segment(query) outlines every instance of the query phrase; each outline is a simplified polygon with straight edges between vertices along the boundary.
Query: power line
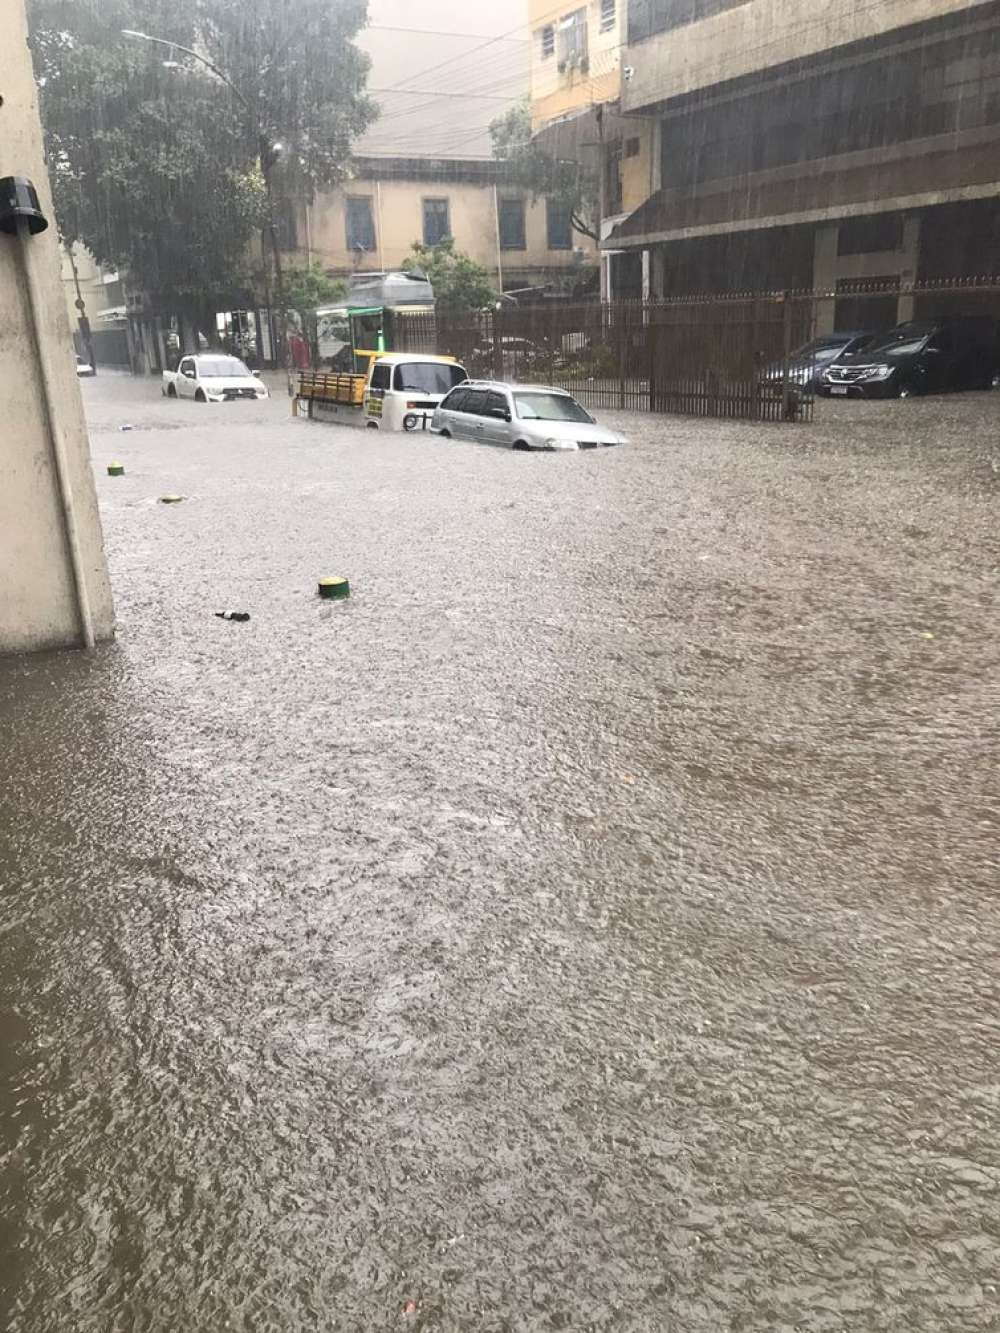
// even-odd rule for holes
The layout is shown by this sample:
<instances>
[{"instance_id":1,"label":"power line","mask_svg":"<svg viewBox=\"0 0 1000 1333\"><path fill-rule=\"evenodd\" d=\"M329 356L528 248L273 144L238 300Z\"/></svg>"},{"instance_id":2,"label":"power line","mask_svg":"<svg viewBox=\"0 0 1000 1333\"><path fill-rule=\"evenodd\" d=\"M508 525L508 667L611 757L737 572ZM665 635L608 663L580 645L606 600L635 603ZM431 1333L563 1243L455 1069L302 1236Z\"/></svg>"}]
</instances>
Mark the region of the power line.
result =
<instances>
[{"instance_id":1,"label":"power line","mask_svg":"<svg viewBox=\"0 0 1000 1333\"><path fill-rule=\"evenodd\" d=\"M511 37L516 33L526 29L530 32L540 21L544 26L545 20L565 11L565 2L544 15L533 26L531 21L519 23L507 31L482 42L459 55L444 60L439 63L402 80L395 87L400 88L404 85L412 82L416 79L420 79L476 52L487 48L503 40Z\"/></svg>"}]
</instances>

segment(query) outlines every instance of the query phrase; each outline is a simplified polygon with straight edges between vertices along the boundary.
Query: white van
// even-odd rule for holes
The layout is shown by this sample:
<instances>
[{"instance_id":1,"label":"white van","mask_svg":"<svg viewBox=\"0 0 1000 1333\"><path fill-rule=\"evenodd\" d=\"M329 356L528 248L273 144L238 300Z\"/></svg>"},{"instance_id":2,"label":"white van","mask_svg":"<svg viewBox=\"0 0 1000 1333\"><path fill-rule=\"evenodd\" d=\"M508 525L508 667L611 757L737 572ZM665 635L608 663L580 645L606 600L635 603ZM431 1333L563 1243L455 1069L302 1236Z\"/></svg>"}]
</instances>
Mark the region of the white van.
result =
<instances>
[{"instance_id":1,"label":"white van","mask_svg":"<svg viewBox=\"0 0 1000 1333\"><path fill-rule=\"evenodd\" d=\"M469 378L465 370L453 357L400 353L381 353L373 358L363 396L363 415L366 426L373 429L402 430L429 430L432 417L441 400L458 384Z\"/></svg>"}]
</instances>

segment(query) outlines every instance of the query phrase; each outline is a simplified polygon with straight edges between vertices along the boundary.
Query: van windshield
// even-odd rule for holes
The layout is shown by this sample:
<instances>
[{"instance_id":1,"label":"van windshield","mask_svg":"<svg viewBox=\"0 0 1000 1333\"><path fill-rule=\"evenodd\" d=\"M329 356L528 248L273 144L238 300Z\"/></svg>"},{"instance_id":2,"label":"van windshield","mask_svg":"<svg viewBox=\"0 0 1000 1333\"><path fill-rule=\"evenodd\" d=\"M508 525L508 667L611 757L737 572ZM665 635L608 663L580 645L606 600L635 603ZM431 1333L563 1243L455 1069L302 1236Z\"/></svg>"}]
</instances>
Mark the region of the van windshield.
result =
<instances>
[{"instance_id":1,"label":"van windshield","mask_svg":"<svg viewBox=\"0 0 1000 1333\"><path fill-rule=\"evenodd\" d=\"M393 386L396 391L405 392L415 392L436 395L445 395L456 385L468 379L463 367L453 364L414 361L401 363L395 367Z\"/></svg>"}]
</instances>

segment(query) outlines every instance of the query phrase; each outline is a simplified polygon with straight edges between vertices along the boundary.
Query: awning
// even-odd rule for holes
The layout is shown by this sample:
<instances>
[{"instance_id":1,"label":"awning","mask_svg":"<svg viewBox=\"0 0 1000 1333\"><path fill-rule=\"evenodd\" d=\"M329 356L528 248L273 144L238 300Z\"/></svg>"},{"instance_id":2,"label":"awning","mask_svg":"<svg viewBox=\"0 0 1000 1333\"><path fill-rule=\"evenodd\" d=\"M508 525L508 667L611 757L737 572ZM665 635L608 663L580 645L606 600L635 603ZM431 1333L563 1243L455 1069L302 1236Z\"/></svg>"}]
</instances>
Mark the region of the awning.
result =
<instances>
[{"instance_id":1,"label":"awning","mask_svg":"<svg viewBox=\"0 0 1000 1333\"><path fill-rule=\"evenodd\" d=\"M874 164L844 165L837 158L707 183L691 189L664 189L653 195L614 229L604 245L612 247L641 247L699 237L835 220L843 217L925 207L962 200L991 197L1000 192L1000 157L994 142L922 153Z\"/></svg>"},{"instance_id":2,"label":"awning","mask_svg":"<svg viewBox=\"0 0 1000 1333\"><path fill-rule=\"evenodd\" d=\"M128 313L126 305L107 308L96 313L94 318L94 322L99 323L105 323L122 322L126 321Z\"/></svg>"}]
</instances>

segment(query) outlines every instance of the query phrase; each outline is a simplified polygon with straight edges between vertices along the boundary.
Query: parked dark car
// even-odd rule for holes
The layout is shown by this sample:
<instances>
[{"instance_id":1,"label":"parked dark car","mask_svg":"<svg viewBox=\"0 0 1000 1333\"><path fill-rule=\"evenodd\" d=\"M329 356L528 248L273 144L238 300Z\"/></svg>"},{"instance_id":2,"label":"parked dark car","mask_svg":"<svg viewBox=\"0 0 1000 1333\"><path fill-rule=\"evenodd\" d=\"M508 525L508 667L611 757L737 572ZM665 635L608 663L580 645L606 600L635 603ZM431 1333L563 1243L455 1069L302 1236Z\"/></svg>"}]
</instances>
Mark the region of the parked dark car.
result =
<instances>
[{"instance_id":1,"label":"parked dark car","mask_svg":"<svg viewBox=\"0 0 1000 1333\"><path fill-rule=\"evenodd\" d=\"M825 369L842 355L863 350L881 337L880 333L854 330L821 335L791 353L789 360L789 381L797 389L810 391L816 388ZM784 366L782 360L768 364L762 377L763 384L770 389L781 391L784 378Z\"/></svg>"},{"instance_id":2,"label":"parked dark car","mask_svg":"<svg viewBox=\"0 0 1000 1333\"><path fill-rule=\"evenodd\" d=\"M817 388L823 396L881 398L968 389L990 389L1000 366L1000 346L997 322L989 317L955 317L904 322L863 350L843 355L824 370Z\"/></svg>"}]
</instances>

